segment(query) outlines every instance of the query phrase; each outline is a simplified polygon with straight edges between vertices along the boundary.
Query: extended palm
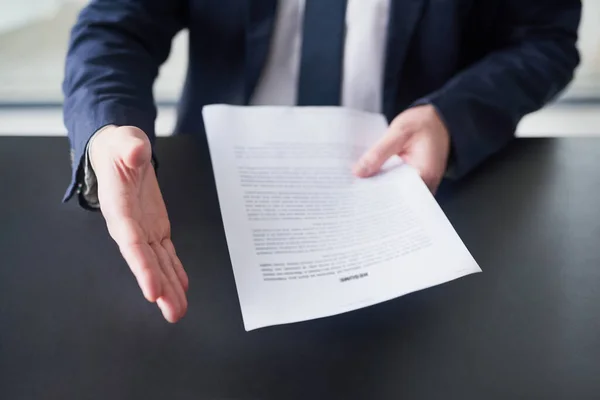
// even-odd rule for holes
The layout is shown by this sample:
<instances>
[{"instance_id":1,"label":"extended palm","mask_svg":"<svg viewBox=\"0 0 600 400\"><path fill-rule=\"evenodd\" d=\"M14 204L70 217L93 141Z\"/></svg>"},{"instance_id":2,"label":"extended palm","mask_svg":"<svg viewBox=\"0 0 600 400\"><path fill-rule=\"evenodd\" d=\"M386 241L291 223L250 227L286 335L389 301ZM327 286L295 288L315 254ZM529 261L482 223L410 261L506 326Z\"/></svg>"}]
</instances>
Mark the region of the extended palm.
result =
<instances>
[{"instance_id":1,"label":"extended palm","mask_svg":"<svg viewBox=\"0 0 600 400\"><path fill-rule=\"evenodd\" d=\"M150 144L144 132L134 127L114 127L102 132L95 138L91 152L94 170L98 179L98 192L102 213L105 218L111 236L118 245L121 253L134 274L146 298L152 302L156 301L168 322L175 322L184 316L187 306L186 292L188 287L188 278L175 251L171 238L170 225L166 209L151 161L151 153Z\"/></svg>"}]
</instances>

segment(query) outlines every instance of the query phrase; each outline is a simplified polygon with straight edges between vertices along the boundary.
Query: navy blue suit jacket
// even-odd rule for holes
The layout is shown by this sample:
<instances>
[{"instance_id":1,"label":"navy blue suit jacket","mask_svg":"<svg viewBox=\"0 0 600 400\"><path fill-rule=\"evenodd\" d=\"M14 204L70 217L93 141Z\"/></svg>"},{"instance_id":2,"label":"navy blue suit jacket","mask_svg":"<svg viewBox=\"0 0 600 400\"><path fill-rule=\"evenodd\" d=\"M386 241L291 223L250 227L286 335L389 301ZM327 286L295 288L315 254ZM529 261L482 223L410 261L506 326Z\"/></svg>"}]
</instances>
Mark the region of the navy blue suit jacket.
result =
<instances>
[{"instance_id":1,"label":"navy blue suit jacket","mask_svg":"<svg viewBox=\"0 0 600 400\"><path fill-rule=\"evenodd\" d=\"M453 173L460 178L510 141L521 118L545 105L569 83L579 62L576 46L581 7L580 0L392 0L384 82L384 113L390 120L407 108L419 104L431 104L437 107L451 134ZM82 156L90 135L106 124L137 126L146 132L153 142L156 112L152 89L160 65L167 59L172 39L179 30L189 29L189 68L178 110L178 122L174 133L204 135L201 107L211 103L247 104L255 88L266 59L276 11L277 0L93 0L81 13L72 32L66 64L64 117L73 153L73 177L65 198L75 193L82 171Z\"/></svg>"}]
</instances>

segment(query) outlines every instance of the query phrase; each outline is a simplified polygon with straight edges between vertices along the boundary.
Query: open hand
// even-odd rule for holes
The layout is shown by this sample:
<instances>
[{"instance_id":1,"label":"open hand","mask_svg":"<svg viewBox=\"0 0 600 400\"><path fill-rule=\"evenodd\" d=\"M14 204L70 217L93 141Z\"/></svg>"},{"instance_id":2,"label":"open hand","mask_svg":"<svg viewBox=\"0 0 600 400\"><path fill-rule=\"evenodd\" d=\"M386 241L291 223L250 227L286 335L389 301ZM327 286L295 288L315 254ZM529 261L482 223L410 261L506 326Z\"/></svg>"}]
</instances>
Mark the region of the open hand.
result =
<instances>
[{"instance_id":1,"label":"open hand","mask_svg":"<svg viewBox=\"0 0 600 400\"><path fill-rule=\"evenodd\" d=\"M405 162L418 170L422 179L433 193L436 191L445 173L448 161L450 146L449 132L432 105L426 105L409 109L397 116L391 123L387 133L368 151L364 154L354 168L354 173L360 177L369 177L375 175L386 161L394 155L400 156Z\"/></svg>"},{"instance_id":2,"label":"open hand","mask_svg":"<svg viewBox=\"0 0 600 400\"><path fill-rule=\"evenodd\" d=\"M175 322L184 316L187 309L186 292L188 288L188 278L176 253L171 238L170 223L151 160L151 146L147 135L137 127L110 127L99 132L91 143L90 152L92 166L97 177L100 206L110 234L119 247L121 253L135 276L144 295L148 301L156 302L168 322Z\"/></svg>"}]
</instances>

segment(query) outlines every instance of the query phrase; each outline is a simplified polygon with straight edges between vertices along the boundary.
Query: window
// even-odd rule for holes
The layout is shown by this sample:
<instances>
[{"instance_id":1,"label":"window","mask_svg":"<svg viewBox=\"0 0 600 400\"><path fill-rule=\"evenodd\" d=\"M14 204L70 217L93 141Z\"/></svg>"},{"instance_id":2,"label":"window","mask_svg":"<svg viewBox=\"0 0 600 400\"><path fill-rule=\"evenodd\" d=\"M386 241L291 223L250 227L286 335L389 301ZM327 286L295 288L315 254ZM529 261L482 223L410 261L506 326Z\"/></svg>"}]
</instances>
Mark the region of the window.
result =
<instances>
[{"instance_id":1,"label":"window","mask_svg":"<svg viewBox=\"0 0 600 400\"><path fill-rule=\"evenodd\" d=\"M577 73L576 79L571 88L564 97L568 99L585 99L597 101L600 106L600 1L596 0L583 0L584 8L580 30L580 38L579 45L582 57L582 63Z\"/></svg>"},{"instance_id":2,"label":"window","mask_svg":"<svg viewBox=\"0 0 600 400\"><path fill-rule=\"evenodd\" d=\"M62 101L61 87L65 57L70 31L80 10L88 2L80 0L0 0L0 75L0 105L8 106L27 105L38 105L43 106L60 105ZM175 41L172 54L167 65L162 68L161 77L156 86L156 100L165 103L173 103L179 95L186 66L185 35L181 34Z\"/></svg>"}]
</instances>

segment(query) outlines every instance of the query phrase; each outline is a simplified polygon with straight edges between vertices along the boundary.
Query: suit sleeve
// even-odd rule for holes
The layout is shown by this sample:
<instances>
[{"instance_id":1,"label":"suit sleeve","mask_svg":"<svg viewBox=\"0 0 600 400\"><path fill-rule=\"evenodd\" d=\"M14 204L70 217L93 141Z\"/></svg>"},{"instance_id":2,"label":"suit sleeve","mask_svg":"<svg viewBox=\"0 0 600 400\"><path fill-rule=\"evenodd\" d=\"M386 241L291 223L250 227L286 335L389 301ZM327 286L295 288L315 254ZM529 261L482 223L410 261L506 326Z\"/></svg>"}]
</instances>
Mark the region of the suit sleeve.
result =
<instances>
[{"instance_id":1,"label":"suit sleeve","mask_svg":"<svg viewBox=\"0 0 600 400\"><path fill-rule=\"evenodd\" d=\"M64 104L64 121L68 132L71 149L72 173L71 181L64 198L66 202L82 186L84 154L90 137L101 128L108 125L132 125L144 130L153 144L155 136L154 127L156 112L152 91L160 66L168 58L172 39L185 25L184 2L179 0L92 0L81 12L71 34L65 69L65 78L63 82Z\"/></svg>"},{"instance_id":2,"label":"suit sleeve","mask_svg":"<svg viewBox=\"0 0 600 400\"><path fill-rule=\"evenodd\" d=\"M420 100L416 104L432 104L437 110L449 129L452 145L450 177L461 178L488 157L502 148L513 138L518 124L525 115L541 108L561 92L573 78L574 71L579 63L579 54L576 47L577 33L581 15L581 4L579 0L507 0L499 3L499 22L496 26L493 49L476 62L462 71L439 90Z\"/></svg>"}]
</instances>

